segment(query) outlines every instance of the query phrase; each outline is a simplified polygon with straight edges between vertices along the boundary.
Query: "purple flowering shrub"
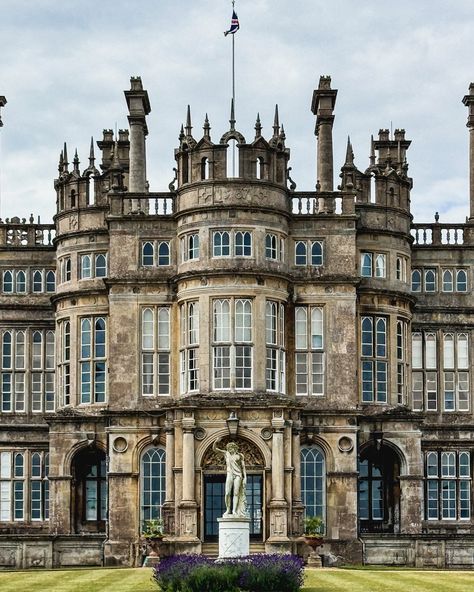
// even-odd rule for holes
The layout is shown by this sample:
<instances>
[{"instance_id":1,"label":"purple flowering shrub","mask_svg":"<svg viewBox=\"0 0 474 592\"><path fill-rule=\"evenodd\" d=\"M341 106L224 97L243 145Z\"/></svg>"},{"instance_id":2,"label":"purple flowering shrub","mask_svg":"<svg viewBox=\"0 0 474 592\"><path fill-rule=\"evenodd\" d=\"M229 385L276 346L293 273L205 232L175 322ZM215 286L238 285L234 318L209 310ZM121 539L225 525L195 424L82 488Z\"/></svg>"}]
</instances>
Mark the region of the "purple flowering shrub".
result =
<instances>
[{"instance_id":1,"label":"purple flowering shrub","mask_svg":"<svg viewBox=\"0 0 474 592\"><path fill-rule=\"evenodd\" d=\"M270 554L258 554L240 558L223 560L215 562L205 556L197 555L181 555L164 558L155 569L154 579L162 592L298 592L303 585L304 573L303 560L299 557L292 555Z\"/></svg>"}]
</instances>

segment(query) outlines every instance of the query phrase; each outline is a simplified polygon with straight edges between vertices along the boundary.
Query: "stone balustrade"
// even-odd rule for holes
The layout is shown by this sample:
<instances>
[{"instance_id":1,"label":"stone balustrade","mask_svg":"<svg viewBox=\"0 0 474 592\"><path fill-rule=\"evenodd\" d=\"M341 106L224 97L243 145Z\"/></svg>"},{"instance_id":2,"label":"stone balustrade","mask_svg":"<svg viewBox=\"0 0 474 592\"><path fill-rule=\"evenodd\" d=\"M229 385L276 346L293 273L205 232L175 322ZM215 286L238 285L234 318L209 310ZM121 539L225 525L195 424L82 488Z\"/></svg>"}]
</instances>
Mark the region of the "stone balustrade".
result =
<instances>
[{"instance_id":1,"label":"stone balustrade","mask_svg":"<svg viewBox=\"0 0 474 592\"><path fill-rule=\"evenodd\" d=\"M411 233L414 239L414 246L460 246L466 244L470 244L469 235L469 227L467 224L430 223L426 224L411 224Z\"/></svg>"},{"instance_id":2,"label":"stone balustrade","mask_svg":"<svg viewBox=\"0 0 474 592\"><path fill-rule=\"evenodd\" d=\"M17 217L4 220L0 219L0 247L52 247L55 234L55 224L46 224L34 223L32 215L27 222L25 218L21 219Z\"/></svg>"},{"instance_id":3,"label":"stone balustrade","mask_svg":"<svg viewBox=\"0 0 474 592\"><path fill-rule=\"evenodd\" d=\"M295 192L291 194L291 212L295 215L316 215L320 214L341 215L351 215L355 213L355 197L353 193L340 192L338 195L333 192Z\"/></svg>"}]
</instances>

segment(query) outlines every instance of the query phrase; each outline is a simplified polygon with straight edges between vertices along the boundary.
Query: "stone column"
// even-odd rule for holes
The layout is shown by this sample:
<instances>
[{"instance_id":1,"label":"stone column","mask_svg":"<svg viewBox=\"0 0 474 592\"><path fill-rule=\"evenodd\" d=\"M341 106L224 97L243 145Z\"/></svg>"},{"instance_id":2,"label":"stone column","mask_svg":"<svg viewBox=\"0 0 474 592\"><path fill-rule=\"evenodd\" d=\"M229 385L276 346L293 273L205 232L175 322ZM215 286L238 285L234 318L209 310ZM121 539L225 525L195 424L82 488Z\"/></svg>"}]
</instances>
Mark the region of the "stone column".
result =
<instances>
[{"instance_id":1,"label":"stone column","mask_svg":"<svg viewBox=\"0 0 474 592\"><path fill-rule=\"evenodd\" d=\"M292 495L292 514L291 535L298 536L303 533L303 518L304 508L301 496L301 454L300 447L301 421L295 421L293 425L292 434L292 462L293 468Z\"/></svg>"},{"instance_id":2,"label":"stone column","mask_svg":"<svg viewBox=\"0 0 474 592\"><path fill-rule=\"evenodd\" d=\"M175 442L174 427L168 424L165 428L165 435L166 441L165 445L166 453L165 482L165 499L162 510L165 532L171 534L175 534L175 511L174 504L175 492L174 475L175 453Z\"/></svg>"},{"instance_id":3,"label":"stone column","mask_svg":"<svg viewBox=\"0 0 474 592\"><path fill-rule=\"evenodd\" d=\"M470 191L469 193L470 197L470 220L474 222L474 82L469 85L469 94L463 97L463 104L468 107L468 117L467 126L469 130L470 141L469 142L469 171L470 185L469 183Z\"/></svg>"},{"instance_id":4,"label":"stone column","mask_svg":"<svg viewBox=\"0 0 474 592\"><path fill-rule=\"evenodd\" d=\"M270 523L270 536L266 543L266 552L272 552L288 550L290 546L288 535L288 504L284 497L284 460L283 431L285 427L285 422L283 410L275 410L273 413L272 426L273 430L272 445L272 497L269 505Z\"/></svg>"},{"instance_id":5,"label":"stone column","mask_svg":"<svg viewBox=\"0 0 474 592\"><path fill-rule=\"evenodd\" d=\"M149 114L151 110L147 91L143 89L142 82L140 77L131 77L131 89L125 92L129 113L128 119L130 127L130 147L129 178L129 191L136 193L144 193L146 190L146 161L145 138L148 133L145 116Z\"/></svg>"},{"instance_id":6,"label":"stone column","mask_svg":"<svg viewBox=\"0 0 474 592\"><path fill-rule=\"evenodd\" d=\"M331 89L331 80L330 76L320 76L318 89L313 92L313 96L311 110L317 117L316 121L315 134L318 139L317 168L317 181L320 191L325 192L329 192L333 191L333 148L332 131L334 119L333 112L336 100L337 90Z\"/></svg>"},{"instance_id":7,"label":"stone column","mask_svg":"<svg viewBox=\"0 0 474 592\"><path fill-rule=\"evenodd\" d=\"M197 504L195 498L195 465L194 432L195 427L194 412L185 410L182 422L183 439L182 446L182 497L179 506L179 524L176 529L178 536L178 540L176 546L176 550L185 552L196 553L200 553L201 549L199 540L197 536L198 527L197 522L198 517L197 508Z\"/></svg>"}]
</instances>

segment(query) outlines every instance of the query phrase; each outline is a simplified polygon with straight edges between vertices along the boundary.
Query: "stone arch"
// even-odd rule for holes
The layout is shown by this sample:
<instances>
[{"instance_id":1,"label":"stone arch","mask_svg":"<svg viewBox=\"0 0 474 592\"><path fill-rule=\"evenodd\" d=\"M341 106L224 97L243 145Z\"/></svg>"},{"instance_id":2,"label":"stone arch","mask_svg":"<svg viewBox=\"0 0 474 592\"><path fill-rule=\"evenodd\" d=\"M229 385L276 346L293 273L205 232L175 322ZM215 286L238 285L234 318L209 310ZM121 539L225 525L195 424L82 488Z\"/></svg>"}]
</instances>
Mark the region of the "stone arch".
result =
<instances>
[{"instance_id":1,"label":"stone arch","mask_svg":"<svg viewBox=\"0 0 474 592\"><path fill-rule=\"evenodd\" d=\"M140 460L145 450L149 447L155 446L156 447L163 447L168 454L171 452L169 451L166 451L166 442L165 436L161 430L158 436L147 435L136 442L132 454L132 472L139 474L140 468ZM174 450L172 452L174 455Z\"/></svg>"},{"instance_id":2,"label":"stone arch","mask_svg":"<svg viewBox=\"0 0 474 592\"><path fill-rule=\"evenodd\" d=\"M408 474L408 465L405 452L400 448L400 446L389 440L383 439L382 442L382 446L386 446L392 450L397 456L399 460L400 464L400 476L404 476ZM375 443L370 440L360 446L358 453L359 457L365 450L371 446L375 446Z\"/></svg>"},{"instance_id":3,"label":"stone arch","mask_svg":"<svg viewBox=\"0 0 474 592\"><path fill-rule=\"evenodd\" d=\"M86 448L94 446L102 451L107 455L107 448L104 442L98 439L91 441L87 440L83 440L78 442L69 449L64 457L63 464L63 475L70 476L72 475L72 463L76 455Z\"/></svg>"},{"instance_id":4,"label":"stone arch","mask_svg":"<svg viewBox=\"0 0 474 592\"><path fill-rule=\"evenodd\" d=\"M319 447L322 451L325 457L326 468L326 472L330 472L335 470L335 464L334 453L329 443L319 435L314 434L308 435L302 437L300 441L300 447L310 447L311 445L315 445Z\"/></svg>"},{"instance_id":5,"label":"stone arch","mask_svg":"<svg viewBox=\"0 0 474 592\"><path fill-rule=\"evenodd\" d=\"M229 437L228 430L224 428L214 432L205 438L196 448L196 467L205 469L204 462L208 454L212 454L212 444L216 439L221 438L223 444L227 444L228 441L237 440L237 442L247 443L251 445L256 459L260 456L261 462L258 466L259 469L266 469L271 467L271 451L266 445L264 446L261 440L257 435L250 431L240 429L237 439ZM224 460L222 459L216 466L224 469ZM208 465L208 467L213 465Z\"/></svg>"}]
</instances>

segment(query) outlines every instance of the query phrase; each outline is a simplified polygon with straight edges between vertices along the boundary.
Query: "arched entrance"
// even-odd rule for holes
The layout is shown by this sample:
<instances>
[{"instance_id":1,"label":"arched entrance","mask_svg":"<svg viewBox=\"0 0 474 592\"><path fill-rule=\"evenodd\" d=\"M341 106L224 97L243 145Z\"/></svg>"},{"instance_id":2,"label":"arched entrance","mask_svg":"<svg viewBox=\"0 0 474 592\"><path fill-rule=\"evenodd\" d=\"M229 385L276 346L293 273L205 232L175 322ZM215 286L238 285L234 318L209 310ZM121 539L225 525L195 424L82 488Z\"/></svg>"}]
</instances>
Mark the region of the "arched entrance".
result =
<instances>
[{"instance_id":1,"label":"arched entrance","mask_svg":"<svg viewBox=\"0 0 474 592\"><path fill-rule=\"evenodd\" d=\"M225 489L226 471L224 458L221 454L213 451L211 446L205 453L202 464L203 474L203 488L202 492L203 506L203 540L207 542L217 541L218 535L218 527L217 518L221 517L225 511ZM224 448L231 441L236 441L245 458L247 477L246 495L247 499L247 510L251 519L250 526L250 539L256 541L262 541L264 534L263 524L264 512L264 459L256 446L247 440L225 437L219 443L219 447Z\"/></svg>"},{"instance_id":2,"label":"arched entrance","mask_svg":"<svg viewBox=\"0 0 474 592\"><path fill-rule=\"evenodd\" d=\"M396 453L391 447L382 444L382 446L370 445L361 452L359 462L359 496L358 500L359 514L359 527L360 533L376 533L380 532L393 533L399 532L400 526L400 459Z\"/></svg>"},{"instance_id":3,"label":"arched entrance","mask_svg":"<svg viewBox=\"0 0 474 592\"><path fill-rule=\"evenodd\" d=\"M81 450L74 455L72 462L72 489L71 493L74 531L78 533L88 532L92 533L105 532L107 504L106 473L106 454L94 445Z\"/></svg>"}]
</instances>

